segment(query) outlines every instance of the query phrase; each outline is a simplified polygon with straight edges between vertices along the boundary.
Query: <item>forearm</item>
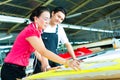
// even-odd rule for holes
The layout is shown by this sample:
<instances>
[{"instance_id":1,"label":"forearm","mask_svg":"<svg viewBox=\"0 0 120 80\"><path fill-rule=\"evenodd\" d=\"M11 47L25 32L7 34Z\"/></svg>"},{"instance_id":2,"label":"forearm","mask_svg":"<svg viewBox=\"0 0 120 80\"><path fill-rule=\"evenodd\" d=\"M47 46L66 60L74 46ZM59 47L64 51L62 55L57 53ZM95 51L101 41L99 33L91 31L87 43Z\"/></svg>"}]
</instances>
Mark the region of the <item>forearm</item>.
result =
<instances>
[{"instance_id":1,"label":"forearm","mask_svg":"<svg viewBox=\"0 0 120 80\"><path fill-rule=\"evenodd\" d=\"M60 64L65 64L66 60L65 59L60 57L54 53L45 48L44 44L40 36L39 40L38 38L33 36L34 37L30 37L26 39L29 41L29 42L34 48L38 53L47 58L51 60Z\"/></svg>"},{"instance_id":2,"label":"forearm","mask_svg":"<svg viewBox=\"0 0 120 80\"><path fill-rule=\"evenodd\" d=\"M66 59L60 57L54 53L46 49L46 51L41 55L44 56L49 59L60 64L65 64L66 60ZM48 55L48 53L49 53L49 54Z\"/></svg>"},{"instance_id":3,"label":"forearm","mask_svg":"<svg viewBox=\"0 0 120 80\"><path fill-rule=\"evenodd\" d=\"M65 45L68 51L74 60L75 58L76 60L76 57L73 49L70 43L65 43Z\"/></svg>"},{"instance_id":4,"label":"forearm","mask_svg":"<svg viewBox=\"0 0 120 80\"><path fill-rule=\"evenodd\" d=\"M36 57L39 61L42 61L41 53L40 55L36 50L34 53Z\"/></svg>"},{"instance_id":5,"label":"forearm","mask_svg":"<svg viewBox=\"0 0 120 80\"><path fill-rule=\"evenodd\" d=\"M34 53L36 57L41 63L43 65L49 66L49 64L48 59L40 54L39 52L35 51Z\"/></svg>"},{"instance_id":6,"label":"forearm","mask_svg":"<svg viewBox=\"0 0 120 80\"><path fill-rule=\"evenodd\" d=\"M44 65L45 63L48 67L49 65L49 63L47 58L43 56L41 56L41 61L42 59L41 63Z\"/></svg>"}]
</instances>

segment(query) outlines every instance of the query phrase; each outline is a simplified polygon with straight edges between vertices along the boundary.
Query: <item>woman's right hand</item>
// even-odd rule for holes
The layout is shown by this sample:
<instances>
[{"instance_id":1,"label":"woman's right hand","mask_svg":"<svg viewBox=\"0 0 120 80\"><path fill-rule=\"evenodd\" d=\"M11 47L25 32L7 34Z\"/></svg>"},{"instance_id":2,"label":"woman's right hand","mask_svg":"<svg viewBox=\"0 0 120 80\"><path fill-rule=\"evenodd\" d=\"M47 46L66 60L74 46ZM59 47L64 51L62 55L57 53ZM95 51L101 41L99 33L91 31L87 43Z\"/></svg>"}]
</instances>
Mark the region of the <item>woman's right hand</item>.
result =
<instances>
[{"instance_id":1,"label":"woman's right hand","mask_svg":"<svg viewBox=\"0 0 120 80\"><path fill-rule=\"evenodd\" d=\"M66 60L65 65L66 67L70 67L75 70L80 70L80 62L84 62L80 60Z\"/></svg>"}]
</instances>

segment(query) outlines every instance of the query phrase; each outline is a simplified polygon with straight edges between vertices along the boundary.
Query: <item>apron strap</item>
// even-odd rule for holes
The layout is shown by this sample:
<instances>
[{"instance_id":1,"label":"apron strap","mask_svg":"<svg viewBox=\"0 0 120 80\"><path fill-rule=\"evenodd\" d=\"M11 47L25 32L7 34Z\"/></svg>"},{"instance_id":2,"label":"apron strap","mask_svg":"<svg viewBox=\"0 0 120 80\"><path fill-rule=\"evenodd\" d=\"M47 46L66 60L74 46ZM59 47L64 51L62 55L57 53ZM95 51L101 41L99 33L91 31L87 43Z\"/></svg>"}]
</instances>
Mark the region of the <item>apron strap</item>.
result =
<instances>
[{"instance_id":1,"label":"apron strap","mask_svg":"<svg viewBox=\"0 0 120 80\"><path fill-rule=\"evenodd\" d=\"M58 26L57 24L56 31L56 35L58 32Z\"/></svg>"}]
</instances>

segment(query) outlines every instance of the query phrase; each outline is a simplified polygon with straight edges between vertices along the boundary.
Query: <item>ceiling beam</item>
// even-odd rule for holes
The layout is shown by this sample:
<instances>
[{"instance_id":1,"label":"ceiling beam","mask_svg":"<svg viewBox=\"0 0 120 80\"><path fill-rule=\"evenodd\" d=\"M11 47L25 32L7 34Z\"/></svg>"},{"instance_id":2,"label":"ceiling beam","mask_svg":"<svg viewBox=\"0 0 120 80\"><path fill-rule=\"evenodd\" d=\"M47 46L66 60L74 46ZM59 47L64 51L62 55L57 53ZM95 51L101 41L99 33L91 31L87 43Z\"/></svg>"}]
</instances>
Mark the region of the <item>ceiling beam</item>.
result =
<instances>
[{"instance_id":1,"label":"ceiling beam","mask_svg":"<svg viewBox=\"0 0 120 80\"><path fill-rule=\"evenodd\" d=\"M94 11L94 12L87 16L86 16L82 19L75 23L76 25L79 24L90 17L102 10L103 9L101 9Z\"/></svg>"},{"instance_id":2,"label":"ceiling beam","mask_svg":"<svg viewBox=\"0 0 120 80\"><path fill-rule=\"evenodd\" d=\"M97 1L93 1L95 4L96 5L102 4L101 3ZM102 12L98 12L102 15L104 14Z\"/></svg>"},{"instance_id":3,"label":"ceiling beam","mask_svg":"<svg viewBox=\"0 0 120 80\"><path fill-rule=\"evenodd\" d=\"M120 1L115 1L117 2L112 2L111 4L111 2L106 4L103 6L89 10L88 11L92 11L96 10L96 11L86 17L75 23L75 24L79 24L85 20L92 16L104 8L105 8L112 5L119 4L120 2ZM86 11L82 12L85 13Z\"/></svg>"},{"instance_id":4,"label":"ceiling beam","mask_svg":"<svg viewBox=\"0 0 120 80\"><path fill-rule=\"evenodd\" d=\"M77 31L71 34L72 36L77 34L82 30L78 30L80 31Z\"/></svg>"},{"instance_id":5,"label":"ceiling beam","mask_svg":"<svg viewBox=\"0 0 120 80\"><path fill-rule=\"evenodd\" d=\"M83 4L78 4L78 6L77 6L69 12L68 13L67 15L69 15L73 13L79 9L83 7L89 3L89 2L93 0L88 0L82 3Z\"/></svg>"},{"instance_id":6,"label":"ceiling beam","mask_svg":"<svg viewBox=\"0 0 120 80\"><path fill-rule=\"evenodd\" d=\"M84 18L75 23L76 24L78 24L82 22L92 16L102 10L100 9L101 10L97 10L89 15L84 17Z\"/></svg>"},{"instance_id":7,"label":"ceiling beam","mask_svg":"<svg viewBox=\"0 0 120 80\"><path fill-rule=\"evenodd\" d=\"M113 13L120 9L119 8L109 13L109 14L107 14L104 16L112 14ZM71 34L71 35L75 35L80 32L80 30L75 32L76 32ZM91 24L102 20L97 20L97 21L91 23ZM110 19L115 19L116 17L114 17ZM118 19L120 16L117 17ZM103 19L102 19L103 20Z\"/></svg>"},{"instance_id":8,"label":"ceiling beam","mask_svg":"<svg viewBox=\"0 0 120 80\"><path fill-rule=\"evenodd\" d=\"M118 24L116 25L111 26L115 29L116 29L120 28L120 27L117 26L120 26L120 24ZM79 33L81 30L77 31L76 32L71 34L71 35L75 35ZM120 18L120 16L115 17L111 18L112 19ZM109 27L107 27L108 31L109 29ZM101 28L104 30L105 28Z\"/></svg>"},{"instance_id":9,"label":"ceiling beam","mask_svg":"<svg viewBox=\"0 0 120 80\"><path fill-rule=\"evenodd\" d=\"M48 0L48 1L43 3L42 1L43 4L42 5L40 4L35 7L32 9L30 9L32 10L27 13L29 15L25 17L28 18L33 10L40 6L46 6L50 4L53 0ZM41 2L41 1L40 0L40 2Z\"/></svg>"},{"instance_id":10,"label":"ceiling beam","mask_svg":"<svg viewBox=\"0 0 120 80\"><path fill-rule=\"evenodd\" d=\"M75 15L73 13L72 16L74 15L75 18L75 15L78 16L77 14L89 13L88 12L95 11L96 10L102 9L116 4L120 4L120 1L114 1L114 2L111 2L106 5L102 6L101 7L93 8L94 9L86 10L87 11L79 12L79 13L75 13Z\"/></svg>"},{"instance_id":11,"label":"ceiling beam","mask_svg":"<svg viewBox=\"0 0 120 80\"><path fill-rule=\"evenodd\" d=\"M40 0L34 0L41 3L44 3L44 1ZM55 7L56 7L56 5L52 4L49 3L50 6ZM51 3L51 0L50 1Z\"/></svg>"},{"instance_id":12,"label":"ceiling beam","mask_svg":"<svg viewBox=\"0 0 120 80\"><path fill-rule=\"evenodd\" d=\"M112 27L115 29L116 29L120 28L120 24L118 24Z\"/></svg>"},{"instance_id":13,"label":"ceiling beam","mask_svg":"<svg viewBox=\"0 0 120 80\"><path fill-rule=\"evenodd\" d=\"M53 2L53 0L48 0L47 2L42 5L42 6L46 6Z\"/></svg>"},{"instance_id":14,"label":"ceiling beam","mask_svg":"<svg viewBox=\"0 0 120 80\"><path fill-rule=\"evenodd\" d=\"M65 0L75 5L78 5L76 3L71 0Z\"/></svg>"},{"instance_id":15,"label":"ceiling beam","mask_svg":"<svg viewBox=\"0 0 120 80\"><path fill-rule=\"evenodd\" d=\"M15 25L7 31L7 34L9 34L21 24L19 23L18 23Z\"/></svg>"},{"instance_id":16,"label":"ceiling beam","mask_svg":"<svg viewBox=\"0 0 120 80\"><path fill-rule=\"evenodd\" d=\"M104 30L100 29L90 28L82 26L79 26L67 24L59 24L62 26L66 28L76 29L80 30L78 29L91 31L103 32L112 33L112 31L108 30ZM9 19L8 19L6 18L6 20L10 20L11 19L12 20L16 20L12 22L19 21L22 21L20 22L19 22L19 24L17 24L10 29L13 30L19 26L20 24L20 23L24 23L26 19L27 20L29 19L25 18L19 18L15 17L14 19L14 17L10 17L8 16ZM5 18L2 18L7 16L1 16L1 19L3 19ZM17 23L18 22L16 22L16 23ZM8 31L9 31L9 30L8 29ZM9 33L8 32L8 34L9 34ZM4 20L3 20L3 21L4 21Z\"/></svg>"},{"instance_id":17,"label":"ceiling beam","mask_svg":"<svg viewBox=\"0 0 120 80\"><path fill-rule=\"evenodd\" d=\"M112 29L117 29L120 24L115 24L117 25L112 25L111 27L107 26L107 29L110 30L112 26L114 28ZM119 19L120 17L120 16L116 16L116 17L109 18L112 19ZM102 29L106 29L104 26ZM101 21L102 21L102 20L101 19Z\"/></svg>"},{"instance_id":18,"label":"ceiling beam","mask_svg":"<svg viewBox=\"0 0 120 80\"><path fill-rule=\"evenodd\" d=\"M7 34L9 34L21 24L17 24L15 25L7 31ZM37 5L35 8L31 9L32 10L28 12L29 14L29 15L25 17L28 18L29 17L31 12L36 8L40 6L41 6L41 4ZM46 6L52 2L54 0L48 0L47 2L43 4L42 6Z\"/></svg>"},{"instance_id":19,"label":"ceiling beam","mask_svg":"<svg viewBox=\"0 0 120 80\"><path fill-rule=\"evenodd\" d=\"M0 28L0 31L4 31L9 29L8 28Z\"/></svg>"},{"instance_id":20,"label":"ceiling beam","mask_svg":"<svg viewBox=\"0 0 120 80\"><path fill-rule=\"evenodd\" d=\"M29 10L31 10L31 8L28 8L26 7L13 4L7 3L8 4L4 4L6 5L19 8Z\"/></svg>"},{"instance_id":21,"label":"ceiling beam","mask_svg":"<svg viewBox=\"0 0 120 80\"><path fill-rule=\"evenodd\" d=\"M108 16L114 13L119 10L120 10L120 8L117 8L115 9L110 12L106 14L105 13L103 17ZM84 25L88 25L89 26L99 21L104 20L102 19L94 21L93 22L84 24ZM111 17L111 19L112 19L112 18Z\"/></svg>"},{"instance_id":22,"label":"ceiling beam","mask_svg":"<svg viewBox=\"0 0 120 80\"><path fill-rule=\"evenodd\" d=\"M0 2L0 5L6 4L7 3L13 0L6 0L8 1Z\"/></svg>"},{"instance_id":23,"label":"ceiling beam","mask_svg":"<svg viewBox=\"0 0 120 80\"><path fill-rule=\"evenodd\" d=\"M14 14L12 13L0 12L1 15L13 16L20 17L25 17L22 15Z\"/></svg>"}]
</instances>

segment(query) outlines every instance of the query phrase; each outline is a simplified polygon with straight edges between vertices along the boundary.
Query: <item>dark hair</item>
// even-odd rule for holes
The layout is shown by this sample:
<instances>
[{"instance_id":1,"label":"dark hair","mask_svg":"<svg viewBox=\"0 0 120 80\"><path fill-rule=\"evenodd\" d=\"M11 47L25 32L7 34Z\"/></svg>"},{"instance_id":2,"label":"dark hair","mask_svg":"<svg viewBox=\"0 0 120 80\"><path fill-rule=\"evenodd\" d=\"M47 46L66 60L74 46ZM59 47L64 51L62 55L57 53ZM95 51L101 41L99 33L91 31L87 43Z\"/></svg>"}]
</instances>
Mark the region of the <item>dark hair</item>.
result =
<instances>
[{"instance_id":1,"label":"dark hair","mask_svg":"<svg viewBox=\"0 0 120 80\"><path fill-rule=\"evenodd\" d=\"M41 14L42 13L45 11L46 11L50 12L49 8L44 6L40 6L38 7L34 10L32 12L30 16L30 20L33 21L34 21L34 17L37 16L35 17L39 17Z\"/></svg>"},{"instance_id":2,"label":"dark hair","mask_svg":"<svg viewBox=\"0 0 120 80\"><path fill-rule=\"evenodd\" d=\"M64 14L65 14L66 17L66 13L67 14L65 9L62 7L57 7L52 10L52 12L53 10L55 14L56 13L60 11Z\"/></svg>"}]
</instances>

